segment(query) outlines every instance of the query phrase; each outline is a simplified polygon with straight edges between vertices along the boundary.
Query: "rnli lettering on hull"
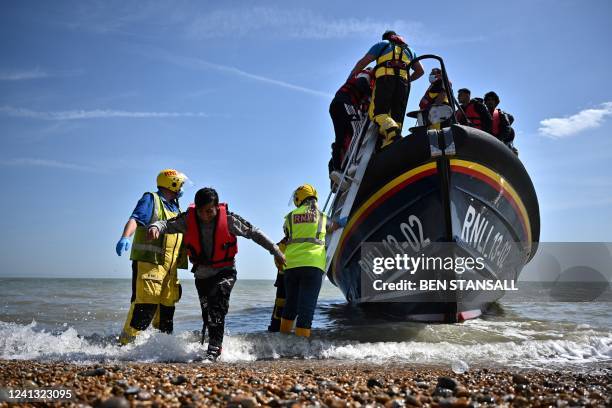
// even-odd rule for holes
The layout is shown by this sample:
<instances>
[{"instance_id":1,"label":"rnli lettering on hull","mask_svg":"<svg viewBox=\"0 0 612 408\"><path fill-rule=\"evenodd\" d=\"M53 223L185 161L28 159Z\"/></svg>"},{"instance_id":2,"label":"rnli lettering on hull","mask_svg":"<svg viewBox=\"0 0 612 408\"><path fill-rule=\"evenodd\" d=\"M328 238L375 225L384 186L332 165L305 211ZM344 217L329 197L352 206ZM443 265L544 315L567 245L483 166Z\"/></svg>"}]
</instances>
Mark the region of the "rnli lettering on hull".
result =
<instances>
[{"instance_id":1,"label":"rnli lettering on hull","mask_svg":"<svg viewBox=\"0 0 612 408\"><path fill-rule=\"evenodd\" d=\"M512 247L511 242L505 238L504 234L495 231L495 225L484 215L485 211L478 212L471 204L467 210L461 229L461 239L466 243L478 251L485 259L501 268L503 265Z\"/></svg>"}]
</instances>

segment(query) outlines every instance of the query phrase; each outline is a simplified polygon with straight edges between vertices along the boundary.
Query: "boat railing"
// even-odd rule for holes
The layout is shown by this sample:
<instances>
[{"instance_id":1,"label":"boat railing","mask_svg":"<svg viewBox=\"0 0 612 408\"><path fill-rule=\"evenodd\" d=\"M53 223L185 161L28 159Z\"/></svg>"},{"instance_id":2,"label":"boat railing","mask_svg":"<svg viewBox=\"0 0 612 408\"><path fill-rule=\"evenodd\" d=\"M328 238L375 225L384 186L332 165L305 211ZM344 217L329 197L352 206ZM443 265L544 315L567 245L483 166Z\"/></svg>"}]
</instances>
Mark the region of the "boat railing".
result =
<instances>
[{"instance_id":1,"label":"boat railing","mask_svg":"<svg viewBox=\"0 0 612 408\"><path fill-rule=\"evenodd\" d=\"M432 54L427 54L416 57L409 63L407 68L408 72L416 62L426 59L433 59L437 60L440 64L440 68L444 87L444 91L446 95L453 112L455 112L458 108L461 109L454 96L451 82L449 81L445 65L443 59L439 56ZM456 123L456 119L454 116L450 119L452 123Z\"/></svg>"},{"instance_id":2,"label":"boat railing","mask_svg":"<svg viewBox=\"0 0 612 408\"><path fill-rule=\"evenodd\" d=\"M366 119L363 127L359 135L352 143L352 150L350 150L349 158L346 162L340 182L330 194L334 194L332 204L328 210L328 217L331 219L338 219L344 217L349 217L362 180L375 148L378 132L378 127ZM337 229L326 236L327 256L327 261L326 270L328 269L333 258L342 233L343 229ZM327 202L324 210L324 212L327 206Z\"/></svg>"},{"instance_id":3,"label":"boat railing","mask_svg":"<svg viewBox=\"0 0 612 408\"><path fill-rule=\"evenodd\" d=\"M327 207L330 202L330 200L333 196L332 204L329 210L328 216L332 216L332 210L335 206L336 199L342 191L341 187L345 186L345 182L353 182L354 178L349 173L353 170L356 163L361 144L370 124L369 118L366 116L360 121L361 125L358 129L358 137L353 137L349 145L349 148L342 162L342 174L338 181L334 183L330 192L327 197L325 204L323 208L323 212L327 212Z\"/></svg>"}]
</instances>

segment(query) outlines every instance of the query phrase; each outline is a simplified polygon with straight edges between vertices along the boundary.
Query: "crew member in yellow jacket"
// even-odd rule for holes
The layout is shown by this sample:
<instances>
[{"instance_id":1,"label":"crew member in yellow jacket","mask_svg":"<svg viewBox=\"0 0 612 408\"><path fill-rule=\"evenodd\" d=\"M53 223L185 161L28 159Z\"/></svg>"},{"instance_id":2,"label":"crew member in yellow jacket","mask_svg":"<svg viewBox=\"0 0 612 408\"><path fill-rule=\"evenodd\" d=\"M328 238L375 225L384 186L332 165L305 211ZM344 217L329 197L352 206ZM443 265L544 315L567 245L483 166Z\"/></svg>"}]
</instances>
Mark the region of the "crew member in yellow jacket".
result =
<instances>
[{"instance_id":1,"label":"crew member in yellow jacket","mask_svg":"<svg viewBox=\"0 0 612 408\"><path fill-rule=\"evenodd\" d=\"M280 329L281 333L290 333L295 322L295 335L309 337L316 304L321 287L325 269L326 259L325 240L326 232L331 231L346 224L346 219L342 219L337 222L328 222L326 215L319 211L317 204L318 195L314 187L309 184L304 184L296 189L293 194L293 202L297 208L286 215L284 225L285 239L284 237L286 263L284 268L285 302L282 314Z\"/></svg>"},{"instance_id":2,"label":"crew member in yellow jacket","mask_svg":"<svg viewBox=\"0 0 612 408\"><path fill-rule=\"evenodd\" d=\"M372 62L377 61L374 69L375 83L369 110L370 119L379 126L379 132L382 137L381 147L384 148L400 137L410 89L410 83L421 77L424 73L424 69L419 60L412 62L417 58L416 54L406 43L404 39L393 31L386 31L382 36L382 41L371 47L364 57L359 60L351 72L349 78L362 70ZM409 72L410 68L413 72Z\"/></svg>"},{"instance_id":3,"label":"crew member in yellow jacket","mask_svg":"<svg viewBox=\"0 0 612 408\"><path fill-rule=\"evenodd\" d=\"M132 291L130 308L120 338L121 344L127 344L141 331L146 329L153 322L154 327L165 333L172 333L175 307L181 296L181 287L177 275L177 269L187 269L187 257L182 248L182 234L164 234L154 240L147 240L147 226L153 222L173 218L181 212L178 199L182 194L182 187L186 179L185 175L173 169L166 169L161 171L157 177L158 192L146 192L139 201L124 228L122 236L116 246L116 252L120 256L131 248L132 272ZM129 240L134 236L133 243Z\"/></svg>"}]
</instances>

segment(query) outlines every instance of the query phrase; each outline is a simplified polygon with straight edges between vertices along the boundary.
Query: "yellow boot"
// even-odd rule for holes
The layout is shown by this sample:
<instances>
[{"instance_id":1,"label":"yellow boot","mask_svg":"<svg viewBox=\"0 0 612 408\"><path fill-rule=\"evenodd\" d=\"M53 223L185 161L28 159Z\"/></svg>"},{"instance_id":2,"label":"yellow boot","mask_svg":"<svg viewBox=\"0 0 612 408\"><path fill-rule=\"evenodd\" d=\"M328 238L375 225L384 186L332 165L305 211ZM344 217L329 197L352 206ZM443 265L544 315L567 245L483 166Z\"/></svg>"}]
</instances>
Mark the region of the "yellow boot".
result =
<instances>
[{"instance_id":1,"label":"yellow boot","mask_svg":"<svg viewBox=\"0 0 612 408\"><path fill-rule=\"evenodd\" d=\"M392 143L395 138L399 135L400 131L400 125L395 121L387 114L377 115L374 119L379 126L379 131L383 137L381 148L385 147Z\"/></svg>"},{"instance_id":2,"label":"yellow boot","mask_svg":"<svg viewBox=\"0 0 612 408\"><path fill-rule=\"evenodd\" d=\"M126 345L132 342L135 338L139 331L135 329L130 326L130 322L131 322L134 309L134 302L132 302L122 331L120 335L119 340L121 345Z\"/></svg>"},{"instance_id":3,"label":"yellow boot","mask_svg":"<svg viewBox=\"0 0 612 408\"><path fill-rule=\"evenodd\" d=\"M293 328L294 320L290 320L282 318L281 319L280 332L283 333L287 333L285 334L291 333L291 332Z\"/></svg>"},{"instance_id":4,"label":"yellow boot","mask_svg":"<svg viewBox=\"0 0 612 408\"><path fill-rule=\"evenodd\" d=\"M296 336L305 337L310 337L311 331L311 329L303 328L296 327L295 332Z\"/></svg>"},{"instance_id":5,"label":"yellow boot","mask_svg":"<svg viewBox=\"0 0 612 408\"><path fill-rule=\"evenodd\" d=\"M383 140L381 145L381 149L382 149L388 146L393 143L394 140L398 137L399 129L400 128L393 128L388 131L387 132Z\"/></svg>"}]
</instances>

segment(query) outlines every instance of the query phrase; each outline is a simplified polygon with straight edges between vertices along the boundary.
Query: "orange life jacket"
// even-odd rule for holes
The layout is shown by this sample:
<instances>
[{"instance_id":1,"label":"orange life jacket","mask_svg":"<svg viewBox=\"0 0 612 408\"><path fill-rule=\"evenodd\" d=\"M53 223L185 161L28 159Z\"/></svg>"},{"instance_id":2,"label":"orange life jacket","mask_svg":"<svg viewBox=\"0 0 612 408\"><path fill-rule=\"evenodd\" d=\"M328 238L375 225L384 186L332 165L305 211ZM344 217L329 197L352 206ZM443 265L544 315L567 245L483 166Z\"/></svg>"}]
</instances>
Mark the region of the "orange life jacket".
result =
<instances>
[{"instance_id":1,"label":"orange life jacket","mask_svg":"<svg viewBox=\"0 0 612 408\"><path fill-rule=\"evenodd\" d=\"M194 266L203 265L215 268L229 267L234 265L234 258L238 251L237 241L237 237L229 231L227 216L227 203L220 203L218 206L218 213L215 222L213 237L213 250L210 260L202 249L202 238L200 228L200 222L196 213L195 205L191 204L187 210L187 230L184 236L184 243L187 249L190 260Z\"/></svg>"},{"instance_id":2,"label":"orange life jacket","mask_svg":"<svg viewBox=\"0 0 612 408\"><path fill-rule=\"evenodd\" d=\"M492 113L492 134L497 137L500 133L501 112L500 109L495 108Z\"/></svg>"}]
</instances>

